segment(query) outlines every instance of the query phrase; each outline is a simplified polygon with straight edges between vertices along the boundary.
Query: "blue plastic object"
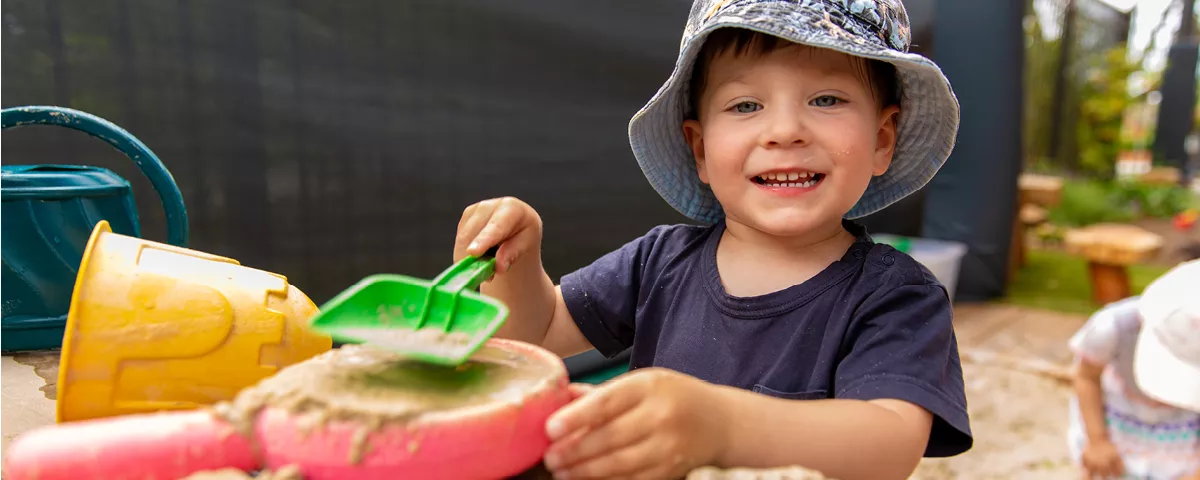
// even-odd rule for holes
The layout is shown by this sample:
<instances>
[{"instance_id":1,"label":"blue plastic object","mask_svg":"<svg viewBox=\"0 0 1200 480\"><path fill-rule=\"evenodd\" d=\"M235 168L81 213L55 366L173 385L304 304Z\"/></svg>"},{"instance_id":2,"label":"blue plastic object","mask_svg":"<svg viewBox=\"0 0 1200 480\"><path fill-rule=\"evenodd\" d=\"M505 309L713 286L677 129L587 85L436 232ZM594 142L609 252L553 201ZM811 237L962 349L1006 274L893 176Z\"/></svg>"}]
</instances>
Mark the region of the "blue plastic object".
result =
<instances>
[{"instance_id":1,"label":"blue plastic object","mask_svg":"<svg viewBox=\"0 0 1200 480\"><path fill-rule=\"evenodd\" d=\"M95 225L101 220L107 220L116 233L140 237L138 216L130 183L107 169L72 165L11 165L0 167L0 225L0 295L2 302L0 321L0 350L6 351L54 348L61 346L66 316L83 251ZM165 209L169 244L186 247L188 238L187 217L181 193L167 169L147 147L123 129L101 118L76 110L47 106L9 108L0 111L0 123L4 129L28 125L55 125L78 130L105 141L133 160L157 190Z\"/></svg>"}]
</instances>

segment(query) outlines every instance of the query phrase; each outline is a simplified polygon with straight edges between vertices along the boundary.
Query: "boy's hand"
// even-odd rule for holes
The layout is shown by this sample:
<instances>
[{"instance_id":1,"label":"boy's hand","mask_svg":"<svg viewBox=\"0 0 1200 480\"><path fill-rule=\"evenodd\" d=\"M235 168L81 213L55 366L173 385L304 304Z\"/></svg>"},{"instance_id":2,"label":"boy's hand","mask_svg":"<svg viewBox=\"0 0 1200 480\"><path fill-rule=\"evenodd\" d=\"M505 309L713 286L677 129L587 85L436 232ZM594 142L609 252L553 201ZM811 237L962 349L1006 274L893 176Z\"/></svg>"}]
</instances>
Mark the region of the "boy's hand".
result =
<instances>
[{"instance_id":1,"label":"boy's hand","mask_svg":"<svg viewBox=\"0 0 1200 480\"><path fill-rule=\"evenodd\" d=\"M1082 452L1081 459L1088 478L1119 478L1124 474L1123 462L1117 449L1110 441L1089 441Z\"/></svg>"},{"instance_id":2,"label":"boy's hand","mask_svg":"<svg viewBox=\"0 0 1200 480\"><path fill-rule=\"evenodd\" d=\"M496 245L501 245L496 255L496 273L506 273L517 259L524 258L540 258L539 250L542 237L542 221L534 209L524 202L511 196L483 201L469 206L464 211L458 225L454 250L455 263L468 255L479 255Z\"/></svg>"},{"instance_id":3,"label":"boy's hand","mask_svg":"<svg viewBox=\"0 0 1200 480\"><path fill-rule=\"evenodd\" d=\"M663 369L648 368L632 372L592 390L554 414L546 425L552 444L545 457L545 466L559 478L681 478L692 469L714 462L727 440L727 402L718 387L679 373Z\"/></svg>"}]
</instances>

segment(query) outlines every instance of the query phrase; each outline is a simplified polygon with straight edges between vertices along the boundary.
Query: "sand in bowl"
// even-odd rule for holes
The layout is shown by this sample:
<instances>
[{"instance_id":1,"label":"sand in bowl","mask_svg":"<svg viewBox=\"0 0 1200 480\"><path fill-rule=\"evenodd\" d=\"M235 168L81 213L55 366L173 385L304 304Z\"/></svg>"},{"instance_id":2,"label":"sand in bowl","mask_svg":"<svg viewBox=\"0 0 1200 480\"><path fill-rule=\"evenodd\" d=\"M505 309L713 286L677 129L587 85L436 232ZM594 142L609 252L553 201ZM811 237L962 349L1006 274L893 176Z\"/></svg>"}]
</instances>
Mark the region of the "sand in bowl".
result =
<instances>
[{"instance_id":1,"label":"sand in bowl","mask_svg":"<svg viewBox=\"0 0 1200 480\"><path fill-rule=\"evenodd\" d=\"M547 383L555 381L557 372L550 366L497 347L485 345L465 363L456 367L435 365L408 359L393 352L357 345L347 345L291 366L243 391L232 402L217 404L214 411L253 439L253 421L261 409L268 406L286 409L303 429L319 428L329 421L346 420L361 426L349 462L356 465L365 453L368 434L384 426L408 423L427 415L498 403L523 401L529 393L544 388Z\"/></svg>"}]
</instances>

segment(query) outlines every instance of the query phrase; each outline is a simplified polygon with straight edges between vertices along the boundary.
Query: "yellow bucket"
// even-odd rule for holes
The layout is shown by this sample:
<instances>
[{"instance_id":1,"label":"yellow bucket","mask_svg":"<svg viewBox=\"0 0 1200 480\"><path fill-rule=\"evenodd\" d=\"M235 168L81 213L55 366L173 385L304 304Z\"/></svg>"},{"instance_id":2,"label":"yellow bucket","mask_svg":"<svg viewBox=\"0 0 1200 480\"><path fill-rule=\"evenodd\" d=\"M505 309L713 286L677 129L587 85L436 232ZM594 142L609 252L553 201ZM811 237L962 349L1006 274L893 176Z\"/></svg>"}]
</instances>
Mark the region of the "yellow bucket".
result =
<instances>
[{"instance_id":1,"label":"yellow bucket","mask_svg":"<svg viewBox=\"0 0 1200 480\"><path fill-rule=\"evenodd\" d=\"M283 368L331 349L331 338L306 329L308 319L318 311L313 302L281 275L241 266L236 260L113 233L107 222L102 220L95 228L83 254L68 315L59 368L56 414L58 422L167 410L190 409L232 398L238 391Z\"/></svg>"}]
</instances>

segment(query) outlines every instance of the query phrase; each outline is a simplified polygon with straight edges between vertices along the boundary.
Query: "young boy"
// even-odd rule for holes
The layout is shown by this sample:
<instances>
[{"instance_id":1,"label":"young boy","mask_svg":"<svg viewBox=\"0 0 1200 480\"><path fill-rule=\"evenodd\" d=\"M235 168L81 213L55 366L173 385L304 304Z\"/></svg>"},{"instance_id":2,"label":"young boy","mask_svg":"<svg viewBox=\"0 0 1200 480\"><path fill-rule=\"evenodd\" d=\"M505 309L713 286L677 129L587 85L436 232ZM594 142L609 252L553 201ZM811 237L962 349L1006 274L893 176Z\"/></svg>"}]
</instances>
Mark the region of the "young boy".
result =
<instances>
[{"instance_id":1,"label":"young boy","mask_svg":"<svg viewBox=\"0 0 1200 480\"><path fill-rule=\"evenodd\" d=\"M458 228L454 258L479 254L499 243L497 275L483 290L509 305L512 317L498 335L539 344L564 357L595 348L608 357L632 348L631 372L585 394L551 418L546 431L553 442L544 463L559 478L669 478L703 465L751 467L804 466L843 480L907 478L922 457L958 455L972 445L948 294L931 273L905 254L873 242L861 226L848 220L875 212L923 186L944 163L955 141L959 107L946 79L931 61L907 52L910 34L905 9L896 0L698 0L692 7L674 74L629 124L634 154L652 185L676 210L708 226L663 225L562 279L557 287L544 271L540 256L542 220L530 206L514 198L491 199L466 208Z\"/></svg>"}]
</instances>

